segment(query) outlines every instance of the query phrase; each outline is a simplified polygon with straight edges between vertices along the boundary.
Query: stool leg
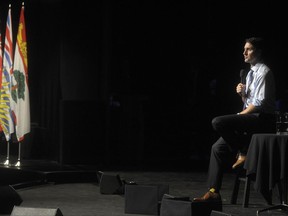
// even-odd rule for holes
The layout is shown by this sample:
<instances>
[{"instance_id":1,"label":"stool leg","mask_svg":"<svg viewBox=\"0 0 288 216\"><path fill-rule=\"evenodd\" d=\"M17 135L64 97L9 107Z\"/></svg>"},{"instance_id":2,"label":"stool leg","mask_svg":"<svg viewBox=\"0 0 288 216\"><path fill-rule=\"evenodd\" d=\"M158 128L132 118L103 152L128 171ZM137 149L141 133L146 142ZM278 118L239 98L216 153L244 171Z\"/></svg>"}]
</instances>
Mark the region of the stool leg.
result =
<instances>
[{"instance_id":1,"label":"stool leg","mask_svg":"<svg viewBox=\"0 0 288 216\"><path fill-rule=\"evenodd\" d=\"M239 189L240 182L239 178L239 174L237 174L234 182L234 186L233 189L230 203L232 204L236 204L237 202L238 193Z\"/></svg>"},{"instance_id":2,"label":"stool leg","mask_svg":"<svg viewBox=\"0 0 288 216\"><path fill-rule=\"evenodd\" d=\"M244 196L242 206L243 207L245 208L248 207L249 201L250 191L250 187L251 179L248 177L246 177L245 182L244 192Z\"/></svg>"}]
</instances>

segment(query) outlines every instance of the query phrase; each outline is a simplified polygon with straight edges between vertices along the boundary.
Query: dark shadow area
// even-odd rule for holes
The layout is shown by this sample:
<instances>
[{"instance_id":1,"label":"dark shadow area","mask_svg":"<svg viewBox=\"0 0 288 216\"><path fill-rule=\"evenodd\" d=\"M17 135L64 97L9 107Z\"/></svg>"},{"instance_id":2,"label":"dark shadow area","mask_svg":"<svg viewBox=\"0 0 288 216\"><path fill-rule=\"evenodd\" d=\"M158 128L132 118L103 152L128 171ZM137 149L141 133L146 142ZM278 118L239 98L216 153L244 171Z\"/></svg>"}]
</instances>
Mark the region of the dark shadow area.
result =
<instances>
[{"instance_id":1,"label":"dark shadow area","mask_svg":"<svg viewBox=\"0 0 288 216\"><path fill-rule=\"evenodd\" d=\"M287 34L285 29L287 14L282 5L273 1L237 1L230 4L206 1L180 2L176 1L156 2L152 1L106 0L94 2L85 0L68 3L63 0L30 0L25 3L25 13L27 33L31 119L31 132L27 134L21 149L23 160L42 160L55 161L67 165L95 165L100 168L112 169L118 167L129 169L152 169L177 170L181 169L206 170L211 146L217 137L211 127L211 121L214 116L239 112L242 106L240 99L235 93L235 86L240 81L239 72L244 67L242 54L244 38L252 36L264 36L271 44L271 57L268 61L276 76L278 100L285 97L287 74L285 70L287 58ZM3 37L5 30L5 24L9 3L12 8L13 34L16 38L21 1L2 0L0 4L1 32ZM243 11L247 11L247 3L250 8L259 8L249 22L243 21ZM1 141L1 155L6 156L6 141ZM17 143L11 145L11 154L17 157ZM276 14L271 17L262 14Z\"/></svg>"}]
</instances>

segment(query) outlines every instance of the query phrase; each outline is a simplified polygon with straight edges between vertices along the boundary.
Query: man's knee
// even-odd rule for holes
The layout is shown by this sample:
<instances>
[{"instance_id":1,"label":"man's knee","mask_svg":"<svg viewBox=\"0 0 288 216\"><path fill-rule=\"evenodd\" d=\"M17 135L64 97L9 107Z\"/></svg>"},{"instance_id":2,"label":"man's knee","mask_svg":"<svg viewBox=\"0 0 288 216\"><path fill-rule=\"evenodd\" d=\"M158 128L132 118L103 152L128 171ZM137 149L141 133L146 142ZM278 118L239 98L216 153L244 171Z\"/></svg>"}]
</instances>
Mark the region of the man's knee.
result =
<instances>
[{"instance_id":1,"label":"man's knee","mask_svg":"<svg viewBox=\"0 0 288 216\"><path fill-rule=\"evenodd\" d=\"M211 152L216 153L220 151L221 149L220 145L219 145L217 142L213 144L211 148Z\"/></svg>"},{"instance_id":2,"label":"man's knee","mask_svg":"<svg viewBox=\"0 0 288 216\"><path fill-rule=\"evenodd\" d=\"M221 122L221 117L214 117L212 120L211 124L212 124L213 129L217 131L217 129L218 129Z\"/></svg>"}]
</instances>

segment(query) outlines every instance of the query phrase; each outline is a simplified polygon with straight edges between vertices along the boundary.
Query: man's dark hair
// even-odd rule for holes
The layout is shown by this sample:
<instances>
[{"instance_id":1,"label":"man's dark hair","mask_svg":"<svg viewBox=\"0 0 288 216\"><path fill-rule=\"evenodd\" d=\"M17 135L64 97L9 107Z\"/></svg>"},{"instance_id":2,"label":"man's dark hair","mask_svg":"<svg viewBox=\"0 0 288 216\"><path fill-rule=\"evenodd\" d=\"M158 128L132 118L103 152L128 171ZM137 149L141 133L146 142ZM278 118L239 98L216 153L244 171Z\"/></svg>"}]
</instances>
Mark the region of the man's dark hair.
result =
<instances>
[{"instance_id":1,"label":"man's dark hair","mask_svg":"<svg viewBox=\"0 0 288 216\"><path fill-rule=\"evenodd\" d=\"M244 41L250 43L251 43L255 49L258 49L263 50L264 48L264 39L260 37L251 37L249 38L248 38Z\"/></svg>"}]
</instances>

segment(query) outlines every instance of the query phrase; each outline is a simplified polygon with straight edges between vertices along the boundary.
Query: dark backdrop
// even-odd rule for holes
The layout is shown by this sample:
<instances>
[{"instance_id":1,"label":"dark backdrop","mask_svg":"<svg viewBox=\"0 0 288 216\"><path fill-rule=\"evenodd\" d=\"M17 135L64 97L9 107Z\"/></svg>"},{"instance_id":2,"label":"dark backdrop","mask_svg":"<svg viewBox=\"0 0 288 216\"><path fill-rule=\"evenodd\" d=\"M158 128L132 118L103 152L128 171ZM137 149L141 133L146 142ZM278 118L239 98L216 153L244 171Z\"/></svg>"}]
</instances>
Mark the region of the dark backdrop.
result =
<instances>
[{"instance_id":1,"label":"dark backdrop","mask_svg":"<svg viewBox=\"0 0 288 216\"><path fill-rule=\"evenodd\" d=\"M215 1L150 1L110 0L94 1L84 0L71 2L63 0L26 0L25 11L28 46L28 60L32 129L23 146L23 157L55 160L62 163L93 164L108 167L116 165L147 165L164 164L168 161L184 163L196 159L208 159L210 147L217 136L211 129L211 119L217 115L238 112L242 105L235 92L235 86L240 81L239 72L244 67L242 54L244 38L252 36L264 36L271 45L269 63L276 76L278 98L283 98L287 89L286 82L287 78L285 64L287 60L287 14L282 5L271 0L261 1L234 1L230 3ZM13 32L16 36L21 0L0 0L1 34L4 35L8 4L12 5Z\"/></svg>"}]
</instances>

